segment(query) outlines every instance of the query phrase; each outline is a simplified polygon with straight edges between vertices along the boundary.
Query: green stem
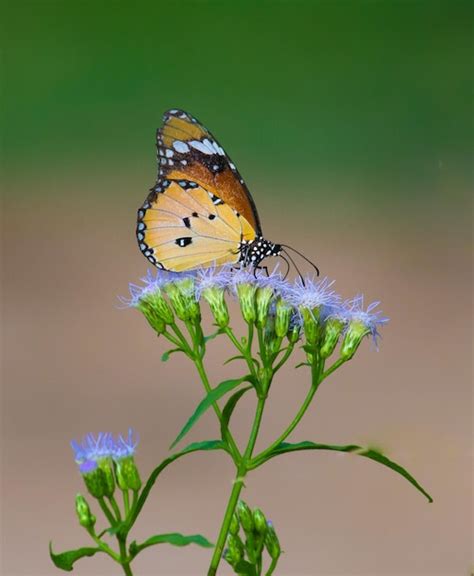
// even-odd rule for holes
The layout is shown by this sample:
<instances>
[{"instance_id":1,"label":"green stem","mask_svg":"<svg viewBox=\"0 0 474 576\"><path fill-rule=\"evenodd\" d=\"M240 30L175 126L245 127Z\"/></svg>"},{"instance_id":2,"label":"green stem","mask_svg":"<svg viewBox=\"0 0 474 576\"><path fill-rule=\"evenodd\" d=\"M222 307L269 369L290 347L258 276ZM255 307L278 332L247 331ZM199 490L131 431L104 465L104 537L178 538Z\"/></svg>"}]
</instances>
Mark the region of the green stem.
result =
<instances>
[{"instance_id":1,"label":"green stem","mask_svg":"<svg viewBox=\"0 0 474 576\"><path fill-rule=\"evenodd\" d=\"M112 527L115 525L117 521L113 514L109 508L103 497L98 499L99 504L104 514Z\"/></svg>"},{"instance_id":2,"label":"green stem","mask_svg":"<svg viewBox=\"0 0 474 576\"><path fill-rule=\"evenodd\" d=\"M89 532L91 536L96 543L102 551L109 555L114 560L119 563L121 563L121 559L119 555L115 552L104 542L93 532Z\"/></svg>"},{"instance_id":3,"label":"green stem","mask_svg":"<svg viewBox=\"0 0 474 576\"><path fill-rule=\"evenodd\" d=\"M274 369L274 373L276 373L286 362L292 353L294 348L294 344L290 343L281 359L278 363Z\"/></svg>"},{"instance_id":4,"label":"green stem","mask_svg":"<svg viewBox=\"0 0 474 576\"><path fill-rule=\"evenodd\" d=\"M207 394L209 394L212 390L201 356L197 356L193 359ZM228 429L227 434L227 440L234 460L237 464L240 461L241 455L238 447L230 431ZM222 418L222 412L217 402L213 402L212 406L220 422L221 422Z\"/></svg>"},{"instance_id":5,"label":"green stem","mask_svg":"<svg viewBox=\"0 0 474 576\"><path fill-rule=\"evenodd\" d=\"M129 518L128 517L130 511L130 507L129 496L128 490L122 490L123 496L124 512L125 518Z\"/></svg>"},{"instance_id":6,"label":"green stem","mask_svg":"<svg viewBox=\"0 0 474 576\"><path fill-rule=\"evenodd\" d=\"M249 330L247 342L245 347L241 344L235 335L230 327L226 327L224 331L234 345L241 354L244 357L250 372L255 378L257 375L255 368L255 359L253 359L251 353L251 349L253 337L253 325L249 325Z\"/></svg>"},{"instance_id":7,"label":"green stem","mask_svg":"<svg viewBox=\"0 0 474 576\"><path fill-rule=\"evenodd\" d=\"M265 398L259 398L257 406L255 418L244 455L241 460L241 464L237 470L237 475L234 481L234 485L230 496L211 562L208 572L208 576L215 576L221 559L227 538L230 525L244 482L246 474L249 469L247 465L251 458L261 424L265 402Z\"/></svg>"},{"instance_id":8,"label":"green stem","mask_svg":"<svg viewBox=\"0 0 474 576\"><path fill-rule=\"evenodd\" d=\"M333 371L333 366L327 371L323 373L324 362L322 361L317 365L312 365L312 384L308 393L304 401L293 420L285 430L273 443L254 458L249 464L249 469L253 469L256 468L265 461L266 456L270 453L282 442L287 438L300 422L312 401L321 383Z\"/></svg>"},{"instance_id":9,"label":"green stem","mask_svg":"<svg viewBox=\"0 0 474 576\"><path fill-rule=\"evenodd\" d=\"M273 559L265 576L271 576L273 573L277 565L279 559L279 555L278 557Z\"/></svg>"},{"instance_id":10,"label":"green stem","mask_svg":"<svg viewBox=\"0 0 474 576\"><path fill-rule=\"evenodd\" d=\"M131 569L130 564L131 559L127 557L126 543L125 539L119 538L118 541L119 541L120 559L120 563L126 576L134 576Z\"/></svg>"},{"instance_id":11,"label":"green stem","mask_svg":"<svg viewBox=\"0 0 474 576\"><path fill-rule=\"evenodd\" d=\"M115 513L116 517L119 522L121 521L121 514L120 509L116 500L114 496L112 495L113 496L109 497L109 500Z\"/></svg>"}]
</instances>

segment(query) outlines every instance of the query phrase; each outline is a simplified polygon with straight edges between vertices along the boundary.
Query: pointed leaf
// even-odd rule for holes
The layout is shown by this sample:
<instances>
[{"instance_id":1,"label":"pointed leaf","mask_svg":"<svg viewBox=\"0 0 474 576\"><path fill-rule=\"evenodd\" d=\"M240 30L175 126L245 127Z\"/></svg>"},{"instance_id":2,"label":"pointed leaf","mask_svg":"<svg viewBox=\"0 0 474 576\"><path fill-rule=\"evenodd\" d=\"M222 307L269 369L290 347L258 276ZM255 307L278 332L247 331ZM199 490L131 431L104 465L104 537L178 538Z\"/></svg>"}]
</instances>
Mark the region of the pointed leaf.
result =
<instances>
[{"instance_id":1,"label":"pointed leaf","mask_svg":"<svg viewBox=\"0 0 474 576\"><path fill-rule=\"evenodd\" d=\"M308 441L293 444L283 442L278 445L262 462L284 453L303 450L325 450L351 453L368 458L381 464L393 470L402 476L427 498L430 503L433 502L433 498L416 480L407 470L378 451L374 449L366 448L356 445L337 445L321 444Z\"/></svg>"},{"instance_id":2,"label":"pointed leaf","mask_svg":"<svg viewBox=\"0 0 474 576\"><path fill-rule=\"evenodd\" d=\"M204 342L206 343L209 341L214 339L219 335L223 333L223 329L219 328L217 331L209 335L204 337Z\"/></svg>"},{"instance_id":3,"label":"pointed leaf","mask_svg":"<svg viewBox=\"0 0 474 576\"><path fill-rule=\"evenodd\" d=\"M189 419L170 447L171 450L191 429L199 419L207 410L211 406L227 393L245 381L250 381L251 377L252 376L248 375L238 379L234 379L223 381L215 388L210 391L207 395L199 404L193 414Z\"/></svg>"},{"instance_id":4,"label":"pointed leaf","mask_svg":"<svg viewBox=\"0 0 474 576\"><path fill-rule=\"evenodd\" d=\"M212 548L215 546L203 536L199 534L185 536L185 535L178 533L171 533L167 534L154 535L141 544L137 544L134 540L130 545L130 554L135 557L139 552L148 547L159 544L165 543L181 547L194 544L207 548Z\"/></svg>"},{"instance_id":5,"label":"pointed leaf","mask_svg":"<svg viewBox=\"0 0 474 576\"><path fill-rule=\"evenodd\" d=\"M223 365L226 365L233 361L238 360L236 359L241 359L245 360L245 357L242 355L238 355L234 356L225 361Z\"/></svg>"},{"instance_id":6,"label":"pointed leaf","mask_svg":"<svg viewBox=\"0 0 474 576\"><path fill-rule=\"evenodd\" d=\"M220 440L210 440L206 441L196 442L190 444L181 451L168 457L158 466L153 470L142 490L135 506L132 510L129 518L125 524L124 534L128 532L135 522L148 497L151 490L158 477L165 468L176 460L187 454L189 454L197 451L226 450L225 444Z\"/></svg>"},{"instance_id":7,"label":"pointed leaf","mask_svg":"<svg viewBox=\"0 0 474 576\"><path fill-rule=\"evenodd\" d=\"M181 348L173 348L175 349L171 349L163 353L161 357L162 362L167 362L169 359L171 354L181 351Z\"/></svg>"},{"instance_id":8,"label":"pointed leaf","mask_svg":"<svg viewBox=\"0 0 474 576\"><path fill-rule=\"evenodd\" d=\"M252 386L248 386L241 389L234 393L231 397L227 402L222 412L221 427L221 435L223 440L225 440L228 430L229 422L232 414L237 404L240 399L246 392L252 388Z\"/></svg>"},{"instance_id":9,"label":"pointed leaf","mask_svg":"<svg viewBox=\"0 0 474 576\"><path fill-rule=\"evenodd\" d=\"M78 560L84 557L90 557L94 555L98 552L102 552L101 548L95 547L85 547L56 554L55 555L52 549L52 543L50 543L49 548L50 556L55 566L65 571L73 571L73 564Z\"/></svg>"}]
</instances>

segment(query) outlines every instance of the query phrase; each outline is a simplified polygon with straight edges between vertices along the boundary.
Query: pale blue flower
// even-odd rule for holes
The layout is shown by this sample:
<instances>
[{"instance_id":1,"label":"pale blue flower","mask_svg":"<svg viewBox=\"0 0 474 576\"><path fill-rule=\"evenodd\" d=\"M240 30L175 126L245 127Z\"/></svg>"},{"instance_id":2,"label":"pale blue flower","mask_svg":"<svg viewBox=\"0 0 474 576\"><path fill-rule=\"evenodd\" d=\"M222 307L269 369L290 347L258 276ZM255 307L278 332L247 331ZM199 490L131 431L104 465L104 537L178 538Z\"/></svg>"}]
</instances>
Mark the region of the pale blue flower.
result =
<instances>
[{"instance_id":1,"label":"pale blue flower","mask_svg":"<svg viewBox=\"0 0 474 576\"><path fill-rule=\"evenodd\" d=\"M379 301L375 301L368 305L366 309L364 309L364 295L359 295L352 299L345 301L341 307L339 312L348 324L352 321L358 321L365 325L369 330L375 344L377 347L377 338L381 336L377 328L389 322L389 318L384 316L381 310L376 310L380 303Z\"/></svg>"}]
</instances>

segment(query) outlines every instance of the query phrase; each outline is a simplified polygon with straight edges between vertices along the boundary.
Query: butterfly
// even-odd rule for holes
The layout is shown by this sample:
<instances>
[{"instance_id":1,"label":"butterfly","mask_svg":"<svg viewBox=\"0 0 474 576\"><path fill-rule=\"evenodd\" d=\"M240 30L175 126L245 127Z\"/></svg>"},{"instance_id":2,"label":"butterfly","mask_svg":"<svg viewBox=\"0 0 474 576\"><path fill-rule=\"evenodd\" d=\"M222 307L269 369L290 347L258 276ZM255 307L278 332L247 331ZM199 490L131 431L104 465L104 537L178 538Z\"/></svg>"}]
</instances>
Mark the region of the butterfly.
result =
<instances>
[{"instance_id":1,"label":"butterfly","mask_svg":"<svg viewBox=\"0 0 474 576\"><path fill-rule=\"evenodd\" d=\"M272 243L264 238L256 206L244 181L232 161L209 131L191 115L181 110L173 109L166 112L163 117L163 125L157 130L157 146L159 166L157 181L138 212L136 234L140 250L151 263L160 269L177 272L224 265L259 268L262 260L270 256L282 256L285 245Z\"/></svg>"}]
</instances>

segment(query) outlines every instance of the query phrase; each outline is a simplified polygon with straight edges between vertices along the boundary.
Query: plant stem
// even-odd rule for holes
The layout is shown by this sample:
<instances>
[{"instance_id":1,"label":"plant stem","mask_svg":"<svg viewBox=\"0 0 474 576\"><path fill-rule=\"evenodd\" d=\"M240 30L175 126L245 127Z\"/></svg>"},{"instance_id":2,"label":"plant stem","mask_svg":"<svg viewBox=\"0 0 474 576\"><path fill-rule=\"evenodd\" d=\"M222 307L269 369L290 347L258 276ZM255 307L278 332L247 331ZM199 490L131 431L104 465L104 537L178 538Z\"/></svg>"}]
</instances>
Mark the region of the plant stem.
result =
<instances>
[{"instance_id":1,"label":"plant stem","mask_svg":"<svg viewBox=\"0 0 474 576\"><path fill-rule=\"evenodd\" d=\"M118 538L120 554L120 563L126 576L133 576L133 574L130 565L130 559L127 558L126 542L125 539Z\"/></svg>"},{"instance_id":2,"label":"plant stem","mask_svg":"<svg viewBox=\"0 0 474 576\"><path fill-rule=\"evenodd\" d=\"M207 394L209 394L212 390L204 365L201 357L197 355L194 359L194 362L203 384ZM233 455L234 462L238 462L240 460L241 456L239 449L230 431L228 429L227 434L227 438L230 449ZM222 418L222 413L217 402L213 402L212 406L220 422L221 422Z\"/></svg>"},{"instance_id":3,"label":"plant stem","mask_svg":"<svg viewBox=\"0 0 474 576\"><path fill-rule=\"evenodd\" d=\"M247 343L245 348L238 340L229 326L224 329L225 334L226 334L237 349L244 357L248 367L251 374L255 377L257 376L255 368L255 361L252 357L251 353L251 349L253 337L253 325L249 325L249 329Z\"/></svg>"},{"instance_id":4,"label":"plant stem","mask_svg":"<svg viewBox=\"0 0 474 576\"><path fill-rule=\"evenodd\" d=\"M237 474L235 479L234 484L228 503L214 552L208 572L208 576L215 576L221 560L233 514L241 492L248 469L247 465L251 458L261 424L266 399L259 397L254 421L245 452L240 465L237 470Z\"/></svg>"},{"instance_id":5,"label":"plant stem","mask_svg":"<svg viewBox=\"0 0 474 576\"><path fill-rule=\"evenodd\" d=\"M244 482L245 474L245 470L239 470L237 473L227 506L214 552L208 572L208 576L215 576L217 573L218 566L222 557L223 552L233 514L239 498Z\"/></svg>"},{"instance_id":6,"label":"plant stem","mask_svg":"<svg viewBox=\"0 0 474 576\"><path fill-rule=\"evenodd\" d=\"M287 438L300 422L312 401L314 396L318 389L320 384L331 371L332 367L325 373L322 373L324 362L322 361L317 365L312 365L312 384L308 393L296 415L290 424L285 430L273 443L254 458L249 464L249 469L253 469L262 464L268 454L272 452L276 447Z\"/></svg>"},{"instance_id":7,"label":"plant stem","mask_svg":"<svg viewBox=\"0 0 474 576\"><path fill-rule=\"evenodd\" d=\"M129 518L128 517L130 511L130 507L129 496L128 490L122 490L123 496L124 512L125 518Z\"/></svg>"},{"instance_id":8,"label":"plant stem","mask_svg":"<svg viewBox=\"0 0 474 576\"><path fill-rule=\"evenodd\" d=\"M99 504L104 514L112 527L115 525L117 521L114 517L103 497L98 499Z\"/></svg>"},{"instance_id":9,"label":"plant stem","mask_svg":"<svg viewBox=\"0 0 474 576\"><path fill-rule=\"evenodd\" d=\"M121 514L120 509L116 500L114 496L112 495L109 499L118 521L120 522L121 520Z\"/></svg>"},{"instance_id":10,"label":"plant stem","mask_svg":"<svg viewBox=\"0 0 474 576\"><path fill-rule=\"evenodd\" d=\"M271 576L276 568L279 557L273 559L265 576Z\"/></svg>"}]
</instances>

